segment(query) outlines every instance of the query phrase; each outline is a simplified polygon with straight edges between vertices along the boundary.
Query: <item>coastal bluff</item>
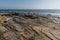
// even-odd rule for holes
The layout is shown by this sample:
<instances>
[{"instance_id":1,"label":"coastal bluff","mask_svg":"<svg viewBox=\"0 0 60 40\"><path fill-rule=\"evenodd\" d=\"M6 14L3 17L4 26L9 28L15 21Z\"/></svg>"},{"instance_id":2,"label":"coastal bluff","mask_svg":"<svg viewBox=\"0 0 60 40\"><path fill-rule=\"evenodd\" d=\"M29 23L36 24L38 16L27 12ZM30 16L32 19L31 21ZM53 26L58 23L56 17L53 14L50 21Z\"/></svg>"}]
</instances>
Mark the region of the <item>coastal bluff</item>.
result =
<instances>
[{"instance_id":1,"label":"coastal bluff","mask_svg":"<svg viewBox=\"0 0 60 40\"><path fill-rule=\"evenodd\" d=\"M0 13L0 40L60 40L60 19L55 17L51 17L53 16L50 17L50 16L47 17L34 15L29 15L21 13L16 13L12 12L10 13L6 12L8 13Z\"/></svg>"}]
</instances>

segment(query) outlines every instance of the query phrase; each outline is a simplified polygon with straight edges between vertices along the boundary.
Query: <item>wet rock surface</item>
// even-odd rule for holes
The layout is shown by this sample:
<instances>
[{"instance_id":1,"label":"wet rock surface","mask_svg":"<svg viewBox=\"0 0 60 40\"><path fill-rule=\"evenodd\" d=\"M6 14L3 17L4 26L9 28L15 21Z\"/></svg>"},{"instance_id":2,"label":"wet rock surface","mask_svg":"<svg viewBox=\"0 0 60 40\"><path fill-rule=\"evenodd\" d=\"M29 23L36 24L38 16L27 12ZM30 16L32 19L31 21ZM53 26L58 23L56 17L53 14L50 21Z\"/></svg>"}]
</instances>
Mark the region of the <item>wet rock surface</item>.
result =
<instances>
[{"instance_id":1,"label":"wet rock surface","mask_svg":"<svg viewBox=\"0 0 60 40\"><path fill-rule=\"evenodd\" d=\"M13 14L3 14L5 15L1 14L0 15L0 40L60 40L60 20L59 22L60 19L56 20L58 19L53 20L55 19L52 19L40 16L39 17L32 15L34 16L30 15L24 15L22 16L21 14L21 16L17 14L18 15L14 14L12 15L14 16L10 16ZM3 16L2 17L2 15L3 15ZM8 15L9 15L9 16L8 17Z\"/></svg>"}]
</instances>

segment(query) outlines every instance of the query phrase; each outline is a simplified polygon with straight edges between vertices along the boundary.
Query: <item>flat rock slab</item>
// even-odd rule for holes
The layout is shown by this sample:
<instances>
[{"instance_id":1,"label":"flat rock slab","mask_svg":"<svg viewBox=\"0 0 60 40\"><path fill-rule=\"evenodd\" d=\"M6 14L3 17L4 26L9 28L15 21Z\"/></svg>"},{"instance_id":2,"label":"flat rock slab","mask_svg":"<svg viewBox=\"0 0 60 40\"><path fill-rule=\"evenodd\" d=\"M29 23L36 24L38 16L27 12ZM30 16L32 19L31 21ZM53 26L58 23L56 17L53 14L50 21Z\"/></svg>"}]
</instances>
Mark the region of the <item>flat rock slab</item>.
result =
<instances>
[{"instance_id":1,"label":"flat rock slab","mask_svg":"<svg viewBox=\"0 0 60 40\"><path fill-rule=\"evenodd\" d=\"M9 31L9 32L3 34L4 38L7 40L20 40L17 38L20 38L19 35L18 35L13 32Z\"/></svg>"},{"instance_id":2,"label":"flat rock slab","mask_svg":"<svg viewBox=\"0 0 60 40\"><path fill-rule=\"evenodd\" d=\"M59 40L60 40L60 30L50 30L50 32L53 36Z\"/></svg>"}]
</instances>

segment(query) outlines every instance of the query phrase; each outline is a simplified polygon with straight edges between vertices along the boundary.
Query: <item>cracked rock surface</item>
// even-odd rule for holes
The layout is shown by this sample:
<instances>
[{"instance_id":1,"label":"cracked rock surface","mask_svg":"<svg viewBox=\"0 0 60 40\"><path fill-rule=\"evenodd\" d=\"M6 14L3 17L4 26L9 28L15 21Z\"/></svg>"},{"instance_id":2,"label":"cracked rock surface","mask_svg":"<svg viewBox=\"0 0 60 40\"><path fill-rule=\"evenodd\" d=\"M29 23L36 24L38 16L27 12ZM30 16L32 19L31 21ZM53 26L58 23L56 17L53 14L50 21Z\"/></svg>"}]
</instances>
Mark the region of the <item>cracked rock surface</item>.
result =
<instances>
[{"instance_id":1,"label":"cracked rock surface","mask_svg":"<svg viewBox=\"0 0 60 40\"><path fill-rule=\"evenodd\" d=\"M40 16L38 17L30 15L27 15L23 16L25 15L21 16L20 15L16 16L18 15L8 16L8 14L4 15L2 13L3 16L0 15L0 40L60 40L60 20L59 22L60 19L57 20L55 19L56 20L48 18ZM10 15L10 14L9 13L9 15Z\"/></svg>"}]
</instances>

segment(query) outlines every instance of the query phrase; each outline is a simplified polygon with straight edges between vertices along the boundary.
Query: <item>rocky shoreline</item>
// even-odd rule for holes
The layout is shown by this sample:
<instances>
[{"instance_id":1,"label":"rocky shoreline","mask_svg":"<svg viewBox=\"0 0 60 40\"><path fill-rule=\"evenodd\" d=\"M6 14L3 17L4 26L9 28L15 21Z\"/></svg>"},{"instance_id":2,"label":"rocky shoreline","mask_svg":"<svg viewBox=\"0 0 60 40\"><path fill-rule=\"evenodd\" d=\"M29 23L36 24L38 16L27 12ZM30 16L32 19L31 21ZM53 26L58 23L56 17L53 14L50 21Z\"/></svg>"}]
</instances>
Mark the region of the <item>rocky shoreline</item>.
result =
<instances>
[{"instance_id":1,"label":"rocky shoreline","mask_svg":"<svg viewBox=\"0 0 60 40\"><path fill-rule=\"evenodd\" d=\"M60 18L59 20L55 20L45 17L33 15L29 15L21 13L22 14L16 13L0 13L0 40L60 40L60 36L59 36L60 34L59 30L60 32L60 20L59 22Z\"/></svg>"}]
</instances>

